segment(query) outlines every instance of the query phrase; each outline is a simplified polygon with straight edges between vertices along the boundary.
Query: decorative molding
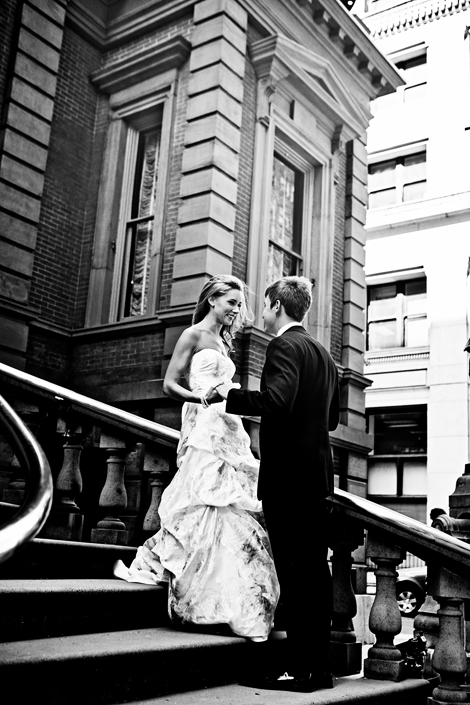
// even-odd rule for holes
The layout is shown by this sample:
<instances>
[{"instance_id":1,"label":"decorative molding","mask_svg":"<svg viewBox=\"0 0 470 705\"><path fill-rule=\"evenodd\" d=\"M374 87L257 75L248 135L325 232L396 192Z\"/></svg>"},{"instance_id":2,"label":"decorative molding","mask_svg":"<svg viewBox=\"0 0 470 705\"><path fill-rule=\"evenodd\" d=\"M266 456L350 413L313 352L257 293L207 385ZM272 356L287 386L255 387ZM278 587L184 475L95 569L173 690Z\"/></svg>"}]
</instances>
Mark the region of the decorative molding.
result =
<instances>
[{"instance_id":1,"label":"decorative molding","mask_svg":"<svg viewBox=\"0 0 470 705\"><path fill-rule=\"evenodd\" d=\"M391 64L379 53L367 34L367 30L362 21L340 3L333 0L312 0L306 10L311 13L314 21L328 36L330 40L342 47L343 53L359 72L368 76L375 96L394 91L404 81Z\"/></svg>"},{"instance_id":2,"label":"decorative molding","mask_svg":"<svg viewBox=\"0 0 470 705\"><path fill-rule=\"evenodd\" d=\"M92 82L97 88L106 93L112 94L181 66L189 55L191 46L187 39L182 36L177 36L152 47L144 49L111 64L95 72L91 78Z\"/></svg>"},{"instance_id":3,"label":"decorative molding","mask_svg":"<svg viewBox=\"0 0 470 705\"><path fill-rule=\"evenodd\" d=\"M407 362L417 360L426 360L430 358L430 350L424 350L417 352L407 352L400 350L400 352L395 353L391 352L387 353L366 353L364 356L364 363L366 366L376 364Z\"/></svg>"},{"instance_id":4,"label":"decorative molding","mask_svg":"<svg viewBox=\"0 0 470 705\"><path fill-rule=\"evenodd\" d=\"M259 96L259 116L261 120L269 115L269 105L272 94L280 81L288 78L298 86L307 100L319 109L336 124L341 124L352 133L344 136L346 140L363 133L370 121L370 112L356 100L331 63L315 52L282 35L272 35L251 44L249 52L258 80L264 82Z\"/></svg>"},{"instance_id":5,"label":"decorative molding","mask_svg":"<svg viewBox=\"0 0 470 705\"><path fill-rule=\"evenodd\" d=\"M381 38L414 28L445 17L470 9L470 0L451 0L421 0L412 4L408 3L404 6L392 7L381 12L371 13L364 13L361 18L370 30L372 37Z\"/></svg>"},{"instance_id":6,"label":"decorative molding","mask_svg":"<svg viewBox=\"0 0 470 705\"><path fill-rule=\"evenodd\" d=\"M335 126L334 133L331 142L331 151L333 155L333 174L335 186L339 183L339 173L341 156L344 154L346 144L346 140L344 134L344 129L342 123Z\"/></svg>"},{"instance_id":7,"label":"decorative molding","mask_svg":"<svg viewBox=\"0 0 470 705\"><path fill-rule=\"evenodd\" d=\"M109 7L112 3L95 0L86 7L78 0L69 0L66 24L101 51L108 51L118 46L134 41L143 35L147 35L153 31L158 31L161 27L186 17L192 22L193 7L195 0L173 0L168 3L157 2L153 4L143 2L140 7L134 2L135 9L125 12L115 13L116 17L108 21Z\"/></svg>"}]
</instances>

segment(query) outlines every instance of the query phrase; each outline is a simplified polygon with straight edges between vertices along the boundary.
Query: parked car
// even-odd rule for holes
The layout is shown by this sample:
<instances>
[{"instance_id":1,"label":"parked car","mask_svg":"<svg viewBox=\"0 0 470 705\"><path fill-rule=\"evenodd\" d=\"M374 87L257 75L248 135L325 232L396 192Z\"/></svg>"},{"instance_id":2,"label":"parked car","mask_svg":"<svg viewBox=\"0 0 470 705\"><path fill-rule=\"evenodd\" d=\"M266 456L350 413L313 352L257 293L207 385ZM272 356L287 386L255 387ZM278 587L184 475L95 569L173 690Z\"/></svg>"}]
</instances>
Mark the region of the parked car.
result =
<instances>
[{"instance_id":1,"label":"parked car","mask_svg":"<svg viewBox=\"0 0 470 705\"><path fill-rule=\"evenodd\" d=\"M399 569L396 586L397 604L402 615L408 617L414 617L417 613L424 602L426 597L426 590L425 586L426 580L426 566L421 567L407 568ZM367 581L367 592L370 594L375 594L376 582L376 577L373 571L369 571Z\"/></svg>"},{"instance_id":2,"label":"parked car","mask_svg":"<svg viewBox=\"0 0 470 705\"><path fill-rule=\"evenodd\" d=\"M426 597L426 566L421 567L407 568L398 570L398 575L396 589L397 601L400 612L405 616L410 617L414 617L417 613L424 602Z\"/></svg>"}]
</instances>

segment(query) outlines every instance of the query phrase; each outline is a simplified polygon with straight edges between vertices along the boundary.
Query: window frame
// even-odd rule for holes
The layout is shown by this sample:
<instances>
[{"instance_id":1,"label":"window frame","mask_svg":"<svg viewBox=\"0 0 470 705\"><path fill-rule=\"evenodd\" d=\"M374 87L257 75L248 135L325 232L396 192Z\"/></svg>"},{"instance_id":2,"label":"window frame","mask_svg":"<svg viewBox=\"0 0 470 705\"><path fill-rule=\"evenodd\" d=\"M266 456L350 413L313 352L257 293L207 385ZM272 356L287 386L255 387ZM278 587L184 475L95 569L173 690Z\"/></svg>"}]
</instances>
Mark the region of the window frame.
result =
<instances>
[{"instance_id":1,"label":"window frame","mask_svg":"<svg viewBox=\"0 0 470 705\"><path fill-rule=\"evenodd\" d=\"M402 407L373 408L369 409L367 413L368 433L374 437L374 448L368 457L368 477L371 465L375 462L386 461L396 461L396 493L393 494L389 493L373 494L369 492L369 484L367 488L367 496L373 498L377 502L379 498L395 501L393 502L406 501L410 502L414 498L421 499L426 496L426 491L422 494L403 494L404 480L404 462L411 459L426 461L426 473L427 471L428 449L428 442L429 438L427 418L427 405L411 405ZM391 414L395 413L398 419L400 411L403 414L416 413L420 413L424 415L426 442L426 448L425 452L419 452L375 453L375 418L386 413Z\"/></svg>"},{"instance_id":2,"label":"window frame","mask_svg":"<svg viewBox=\"0 0 470 705\"><path fill-rule=\"evenodd\" d=\"M168 144L164 144L164 136L169 130L168 119L167 94L156 95L145 105L140 104L138 110L134 111L130 105L117 113L116 118L126 121L126 146L122 155L124 176L122 182L118 223L117 224L109 322L119 322L152 316L156 311L161 279L161 261L166 193L165 181L167 176L168 154L163 154L163 149L168 152ZM140 315L130 316L124 315L124 281L130 274L126 268L127 230L135 182L133 177L137 155L139 136L150 127L150 119L141 119L143 114L156 108L160 108L162 112L159 125L161 130L159 152L158 176L153 213L152 243L150 255L151 263L149 273L149 280L146 312ZM141 129L137 129L136 122ZM128 260L127 265L132 264Z\"/></svg>"},{"instance_id":3,"label":"window frame","mask_svg":"<svg viewBox=\"0 0 470 705\"><path fill-rule=\"evenodd\" d=\"M92 258L85 321L85 327L127 325L155 317L160 293L167 200L177 85L181 66L189 56L191 45L185 37L178 35L104 67L93 74L91 80L99 92L102 115L107 109L108 123L104 143L94 234ZM155 198L151 256L146 314L121 318L119 309L120 289L122 283L123 247L121 200L130 173L125 160L129 125L139 126L142 117L156 106L161 110L161 132L158 180Z\"/></svg>"},{"instance_id":4,"label":"window frame","mask_svg":"<svg viewBox=\"0 0 470 705\"><path fill-rule=\"evenodd\" d=\"M423 200L426 196L427 184L427 142L421 142L410 145L404 146L381 152L377 152L369 155L368 164L368 209L375 211L382 209L394 207ZM385 192L388 188L378 188L371 191L370 184L371 171L379 164L385 164L388 162L394 162L394 184L393 189L396 195L395 200L391 203L385 205L373 206L370 205L371 195ZM406 179L406 169L405 160L424 155L425 175L426 178L408 182ZM424 194L418 198L408 199L404 199L404 191L405 187L417 183L424 183L425 187Z\"/></svg>"},{"instance_id":5,"label":"window frame","mask_svg":"<svg viewBox=\"0 0 470 705\"><path fill-rule=\"evenodd\" d=\"M366 353L378 353L387 350L410 350L418 348L428 347L428 345L410 346L406 346L407 329L406 322L409 320L427 319L427 305L425 314L408 314L406 307L406 286L415 282L424 282L425 286L426 302L427 300L427 280L425 276L422 276L381 283L367 284L366 334ZM398 300L395 305L397 314L394 318L390 317L371 321L369 317L369 307L371 303L371 291L378 288L391 285L395 286L396 292L394 299L401 295L400 306L398 306ZM401 332L400 339L403 344L386 348L377 348L371 349L369 346L370 334L369 336L370 325L376 323L385 322L388 321L396 321L397 327L397 338L399 329Z\"/></svg>"},{"instance_id":6,"label":"window frame","mask_svg":"<svg viewBox=\"0 0 470 705\"><path fill-rule=\"evenodd\" d=\"M299 274L310 277L314 276L318 284L316 289L320 290L320 278L328 276L328 269L319 260L313 268L312 257L314 248L313 233L318 231L318 241L315 245L315 250L329 260L329 252L325 251L328 246L326 221L328 216L325 200L328 189L327 179L329 174L327 157L318 146L306 138L305 134L296 126L290 115L286 114L275 105L271 105L271 113L263 153L258 152L258 162L255 157L254 170L258 177L263 177L262 193L257 192L257 183L254 184L247 283L256 296L252 299L252 306L255 316L254 325L263 328L261 316L264 304L264 292L266 288L268 255L270 239L269 233L273 169L274 156L277 155L289 165L303 174L303 194L300 256L301 262ZM289 105L297 96L291 94Z\"/></svg>"}]
</instances>

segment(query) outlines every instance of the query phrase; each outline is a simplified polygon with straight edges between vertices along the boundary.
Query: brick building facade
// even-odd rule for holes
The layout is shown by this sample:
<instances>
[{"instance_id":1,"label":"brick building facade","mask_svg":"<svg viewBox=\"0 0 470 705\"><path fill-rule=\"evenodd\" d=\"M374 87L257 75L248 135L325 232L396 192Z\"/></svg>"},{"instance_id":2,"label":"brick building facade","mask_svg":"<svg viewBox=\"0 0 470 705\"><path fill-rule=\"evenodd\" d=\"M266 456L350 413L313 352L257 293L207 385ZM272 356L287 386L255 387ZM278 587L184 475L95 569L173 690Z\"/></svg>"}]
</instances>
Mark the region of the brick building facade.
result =
<instances>
[{"instance_id":1,"label":"brick building facade","mask_svg":"<svg viewBox=\"0 0 470 705\"><path fill-rule=\"evenodd\" d=\"M185 0L149 3L142 0L92 3L81 0L5 0L1 8L0 86L2 105L0 174L0 361L174 427L179 424L179 406L162 395L162 379L177 337L188 324L201 285L215 273L232 273L246 281L251 289L254 320L237 340L236 359L239 382L253 388L258 384L268 337L262 330L261 312L265 283L283 273L301 273L315 281L314 302L306 326L330 350L341 371L342 416L333 438L339 486L365 495L369 440L365 431L363 366L365 287L363 254L367 169L365 138L371 99L394 90L402 82L393 66L380 54L359 23L338 0ZM256 421L250 426L256 450Z\"/></svg>"}]
</instances>

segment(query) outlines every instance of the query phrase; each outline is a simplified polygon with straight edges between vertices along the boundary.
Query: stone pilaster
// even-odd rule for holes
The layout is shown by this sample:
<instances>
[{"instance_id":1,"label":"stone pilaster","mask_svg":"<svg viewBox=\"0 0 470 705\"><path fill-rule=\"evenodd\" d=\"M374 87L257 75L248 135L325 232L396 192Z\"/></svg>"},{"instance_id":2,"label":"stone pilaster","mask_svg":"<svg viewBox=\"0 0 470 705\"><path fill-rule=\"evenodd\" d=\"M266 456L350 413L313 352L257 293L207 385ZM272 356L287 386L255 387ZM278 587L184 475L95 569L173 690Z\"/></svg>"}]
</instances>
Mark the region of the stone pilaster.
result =
<instances>
[{"instance_id":1,"label":"stone pilaster","mask_svg":"<svg viewBox=\"0 0 470 705\"><path fill-rule=\"evenodd\" d=\"M26 351L31 313L27 310L41 204L48 151L67 1L43 2L39 0L29 0L22 4L9 90L5 103L1 140L0 165L0 327L3 331L1 361L19 368L24 367L24 356Z\"/></svg>"},{"instance_id":2,"label":"stone pilaster","mask_svg":"<svg viewBox=\"0 0 470 705\"><path fill-rule=\"evenodd\" d=\"M194 304L205 281L215 274L229 274L232 270L233 240L239 172L239 156L241 132L243 85L245 66L247 12L234 0L204 0L195 5L189 82L185 142L182 166L181 193L182 201L179 209L171 300L171 307Z\"/></svg>"},{"instance_id":3,"label":"stone pilaster","mask_svg":"<svg viewBox=\"0 0 470 705\"><path fill-rule=\"evenodd\" d=\"M355 437L356 446L366 449L370 448L370 441L365 432L365 398L364 389L371 383L363 375L364 364L363 355L365 348L365 326L366 290L364 263L365 225L367 198L367 156L364 138L351 140L347 145L346 190L344 269L342 359L343 373L341 377L341 422ZM364 452L360 451L356 453L349 452L347 464L347 489L359 495L366 495L367 471L367 460Z\"/></svg>"}]
</instances>

